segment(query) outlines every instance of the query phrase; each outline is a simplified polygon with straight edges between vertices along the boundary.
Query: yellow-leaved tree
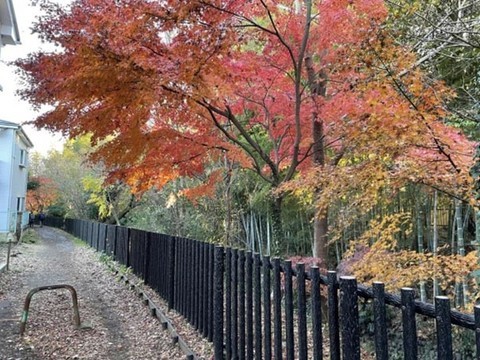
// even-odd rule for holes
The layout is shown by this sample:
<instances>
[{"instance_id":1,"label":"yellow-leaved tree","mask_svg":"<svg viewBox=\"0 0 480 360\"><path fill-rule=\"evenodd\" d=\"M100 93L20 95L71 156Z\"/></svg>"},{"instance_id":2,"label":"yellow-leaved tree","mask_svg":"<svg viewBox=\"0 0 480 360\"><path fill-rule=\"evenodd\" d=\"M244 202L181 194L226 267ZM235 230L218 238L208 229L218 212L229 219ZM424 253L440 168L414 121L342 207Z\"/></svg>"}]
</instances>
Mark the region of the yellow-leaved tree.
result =
<instances>
[{"instance_id":1,"label":"yellow-leaved tree","mask_svg":"<svg viewBox=\"0 0 480 360\"><path fill-rule=\"evenodd\" d=\"M428 253L421 253L410 250L399 249L398 238L400 232L410 232L412 222L408 213L398 213L370 221L369 229L358 238L351 246L343 263L340 268L341 272L354 274L359 282L367 284L376 281L384 282L387 291L396 291L403 287L412 287L423 281L432 281L436 279L444 292L448 294L453 288L452 284L463 281L468 275L479 268L476 252L470 252L466 256L454 255L447 255L447 249L441 247L438 254ZM471 292L476 292L478 286L471 280Z\"/></svg>"}]
</instances>

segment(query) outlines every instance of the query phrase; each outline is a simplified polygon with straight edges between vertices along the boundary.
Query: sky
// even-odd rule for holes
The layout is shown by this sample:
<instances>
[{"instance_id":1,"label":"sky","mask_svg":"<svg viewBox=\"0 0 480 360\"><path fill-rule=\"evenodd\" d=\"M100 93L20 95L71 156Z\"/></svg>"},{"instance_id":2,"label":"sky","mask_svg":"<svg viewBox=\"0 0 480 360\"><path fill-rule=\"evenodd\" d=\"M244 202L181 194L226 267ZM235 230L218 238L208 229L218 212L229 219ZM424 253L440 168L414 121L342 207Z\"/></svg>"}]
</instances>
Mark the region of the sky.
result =
<instances>
[{"instance_id":1,"label":"sky","mask_svg":"<svg viewBox=\"0 0 480 360\"><path fill-rule=\"evenodd\" d=\"M0 119L20 124L33 120L41 113L34 111L28 102L23 101L16 95L16 91L21 88L19 77L15 73L15 66L6 64L19 58L25 58L29 53L44 49L52 48L52 44L43 44L35 35L31 34L31 29L36 17L40 12L38 7L30 6L30 0L13 0L14 8L19 29L21 44L16 46L10 45L6 45L1 49L0 60L0 83L3 88L3 92L0 92ZM36 151L45 156L51 149L60 150L64 141L61 135L52 133L45 130L38 130L30 125L23 125L23 128L34 145L33 151ZM69 3L69 0L60 0L56 2Z\"/></svg>"}]
</instances>

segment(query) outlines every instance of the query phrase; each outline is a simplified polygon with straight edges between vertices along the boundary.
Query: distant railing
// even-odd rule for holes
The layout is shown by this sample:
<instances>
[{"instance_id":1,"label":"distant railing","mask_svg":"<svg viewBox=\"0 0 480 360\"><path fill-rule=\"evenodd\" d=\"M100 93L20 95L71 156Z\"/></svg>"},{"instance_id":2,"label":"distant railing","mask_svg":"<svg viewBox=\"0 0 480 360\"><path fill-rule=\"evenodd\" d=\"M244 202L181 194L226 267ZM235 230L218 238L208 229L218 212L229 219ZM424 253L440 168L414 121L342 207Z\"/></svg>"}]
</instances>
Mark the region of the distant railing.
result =
<instances>
[{"instance_id":1,"label":"distant railing","mask_svg":"<svg viewBox=\"0 0 480 360\"><path fill-rule=\"evenodd\" d=\"M168 302L169 308L177 310L205 337L214 344L215 359L334 359L360 359L365 349L364 341L372 342L371 355L380 360L387 360L392 351L391 333L388 329L392 319L392 309L397 308L398 330L402 332L399 359L431 359L419 353L418 314L434 320L429 329L437 334L432 358L450 359L461 350L453 349L452 324L470 330L472 355L476 351L476 358L480 359L480 306L475 306L475 317L450 308L448 297L437 296L434 305L416 301L414 289L403 288L400 296L385 293L383 283L374 283L372 288L357 284L355 278L347 276L337 278L336 272L328 272L325 277L316 266L306 271L304 264L299 263L292 267L292 262L236 249L222 247L200 241L83 220L47 218L46 225L60 228L85 241L94 248L111 256L120 263L129 267ZM373 330L365 335L363 311L365 306L372 315ZM422 333L421 343L426 342Z\"/></svg>"}]
</instances>

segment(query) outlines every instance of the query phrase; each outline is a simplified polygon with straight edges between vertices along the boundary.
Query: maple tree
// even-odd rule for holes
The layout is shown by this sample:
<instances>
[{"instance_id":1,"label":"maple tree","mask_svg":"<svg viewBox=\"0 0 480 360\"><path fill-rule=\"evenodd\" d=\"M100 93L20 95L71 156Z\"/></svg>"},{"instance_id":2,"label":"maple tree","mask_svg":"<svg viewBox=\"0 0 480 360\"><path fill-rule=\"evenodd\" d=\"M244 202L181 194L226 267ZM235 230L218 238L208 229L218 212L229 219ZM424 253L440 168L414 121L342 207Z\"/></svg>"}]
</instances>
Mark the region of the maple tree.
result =
<instances>
[{"instance_id":1,"label":"maple tree","mask_svg":"<svg viewBox=\"0 0 480 360\"><path fill-rule=\"evenodd\" d=\"M327 257L328 203L349 194L352 189L372 181L374 189L379 190L395 177L429 183L454 185L467 183L471 145L461 136L443 125L440 119L446 115L441 103L451 95L442 85L428 80L418 69L400 78L399 74L416 60L414 55L395 44L381 26L389 14L382 0L275 1L211 0L173 0L158 2L142 0L76 0L67 11L48 3L44 4L47 13L34 28L42 38L62 47L58 52L34 54L16 64L23 70L29 85L21 94L35 105L52 105L54 109L37 118L36 125L74 136L90 133L97 147L93 159L102 161L109 167L111 180L123 179L136 191L143 191L153 186L161 187L176 177L198 175L212 162L226 157L238 166L253 171L274 189L298 177L284 189L311 196L313 206L317 207L313 255L325 261ZM278 191L274 209L279 213L284 193ZM375 191L368 192L358 200L374 198ZM213 186L219 174L215 171L209 185ZM206 192L208 186L202 186L197 192Z\"/></svg>"},{"instance_id":2,"label":"maple tree","mask_svg":"<svg viewBox=\"0 0 480 360\"><path fill-rule=\"evenodd\" d=\"M26 200L28 210L33 213L38 213L43 212L58 199L58 189L55 184L52 180L46 177L42 176L38 176L29 178Z\"/></svg>"}]
</instances>

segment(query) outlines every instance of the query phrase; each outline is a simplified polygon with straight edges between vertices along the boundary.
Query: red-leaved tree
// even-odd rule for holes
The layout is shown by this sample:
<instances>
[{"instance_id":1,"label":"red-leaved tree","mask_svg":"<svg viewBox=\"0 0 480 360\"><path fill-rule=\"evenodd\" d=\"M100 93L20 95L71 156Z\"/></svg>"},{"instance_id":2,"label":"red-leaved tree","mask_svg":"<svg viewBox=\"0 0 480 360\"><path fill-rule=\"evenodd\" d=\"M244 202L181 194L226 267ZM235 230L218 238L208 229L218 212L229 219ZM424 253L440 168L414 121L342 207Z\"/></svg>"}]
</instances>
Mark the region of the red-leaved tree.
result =
<instances>
[{"instance_id":1,"label":"red-leaved tree","mask_svg":"<svg viewBox=\"0 0 480 360\"><path fill-rule=\"evenodd\" d=\"M67 11L45 3L46 14L34 29L45 39L61 46L59 52L34 54L18 63L30 83L22 95L36 105L52 105L53 109L36 119L36 125L75 136L92 132L94 143L109 138L96 152L94 158L103 160L110 170L110 178L123 178L138 192L153 186L160 187L176 177L194 175L204 171L207 164L225 156L238 165L251 170L275 189L297 177L295 186L311 189L318 210L315 217L314 257L327 259L328 201L362 183L349 180L348 170L354 165L365 181L380 174L386 177L438 183L437 174L450 184L453 178L465 184L471 144L441 123L445 113L441 103L451 95L442 85L428 80L420 71L411 69L415 59L411 53L395 44L381 27L388 14L382 0L325 0L320 2L292 0L176 0L158 1L136 0L76 0ZM278 223L283 193L277 193L274 209ZM438 166L434 177L427 175L432 166Z\"/></svg>"}]
</instances>

